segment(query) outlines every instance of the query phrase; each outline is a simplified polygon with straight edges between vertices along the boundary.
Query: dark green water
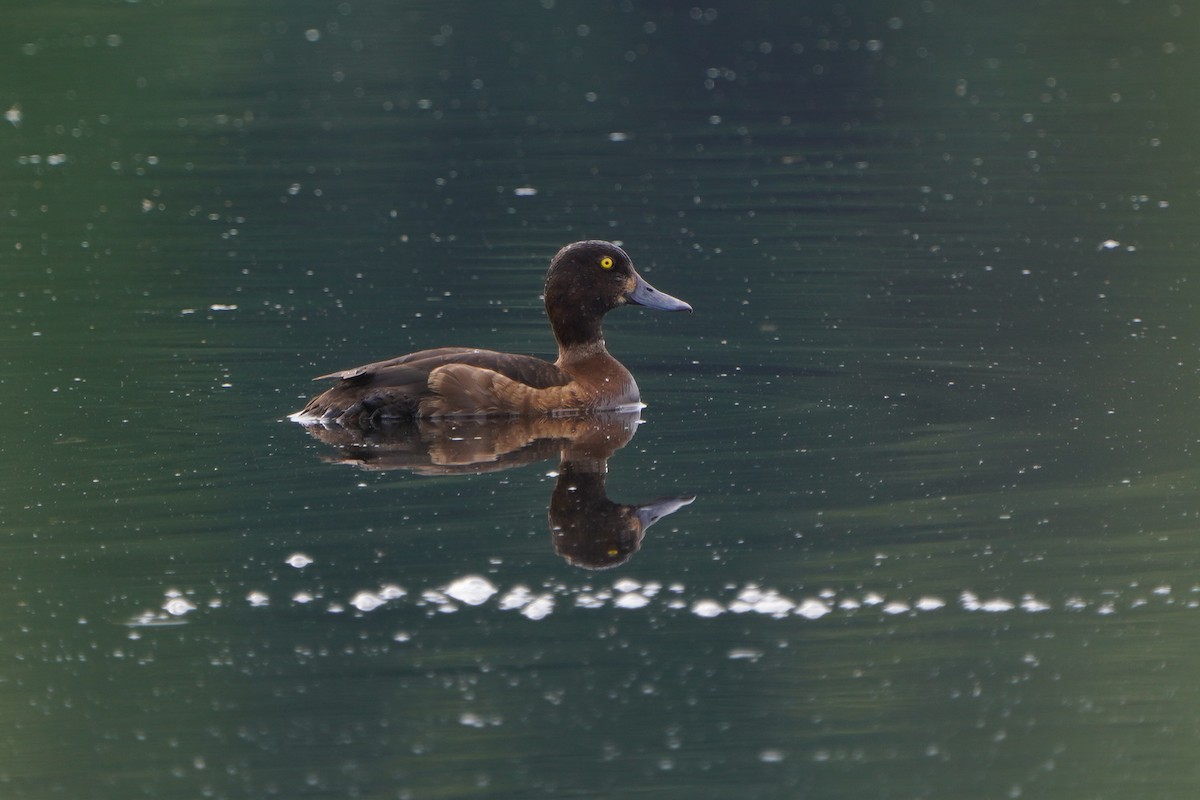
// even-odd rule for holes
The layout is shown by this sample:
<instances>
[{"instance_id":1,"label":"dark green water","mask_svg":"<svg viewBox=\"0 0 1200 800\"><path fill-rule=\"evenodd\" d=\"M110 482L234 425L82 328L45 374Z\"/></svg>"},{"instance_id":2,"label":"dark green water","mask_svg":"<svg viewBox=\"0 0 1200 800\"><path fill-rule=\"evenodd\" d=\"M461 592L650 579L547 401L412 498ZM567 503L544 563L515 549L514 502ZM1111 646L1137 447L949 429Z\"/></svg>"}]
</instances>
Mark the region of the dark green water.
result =
<instances>
[{"instance_id":1,"label":"dark green water","mask_svg":"<svg viewBox=\"0 0 1200 800\"><path fill-rule=\"evenodd\" d=\"M1200 775L1200 627L1197 302L1200 26L1188 4L1104 2L601 3L331 2L58 2L9 11L0 40L0 177L5 225L0 230L0 404L8 423L0 445L0 797L725 798L1193 798ZM695 306L692 317L622 309L607 320L609 348L635 372L647 405L633 439L609 458L606 494L621 504L689 494L697 499L655 525L626 563L600 573L576 567L556 551L547 517L560 468L557 447L513 469L463 476L332 463L345 453L285 420L315 388L309 376L426 347L459 344L551 355L539 294L546 262L559 246L582 237L621 240L649 281Z\"/></svg>"}]
</instances>

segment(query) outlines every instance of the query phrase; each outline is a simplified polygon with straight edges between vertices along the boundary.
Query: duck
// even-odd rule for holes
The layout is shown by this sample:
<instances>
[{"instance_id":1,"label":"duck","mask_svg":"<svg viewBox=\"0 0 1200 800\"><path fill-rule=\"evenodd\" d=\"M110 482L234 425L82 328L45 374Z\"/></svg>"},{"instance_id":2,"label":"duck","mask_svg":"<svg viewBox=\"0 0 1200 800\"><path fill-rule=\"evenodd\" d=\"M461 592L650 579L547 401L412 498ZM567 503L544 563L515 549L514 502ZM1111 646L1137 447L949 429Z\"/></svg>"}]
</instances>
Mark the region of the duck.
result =
<instances>
[{"instance_id":1,"label":"duck","mask_svg":"<svg viewBox=\"0 0 1200 800\"><path fill-rule=\"evenodd\" d=\"M610 310L629 305L664 311L693 311L690 304L654 288L638 274L629 255L617 243L588 239L563 246L551 260L544 285L544 307L558 348L554 363L535 357L467 347L438 347L319 376L313 380L336 380L335 384L290 417L301 424L373 425L389 420L470 417L538 417L640 408L640 393L634 377L606 348L601 321Z\"/></svg>"}]
</instances>

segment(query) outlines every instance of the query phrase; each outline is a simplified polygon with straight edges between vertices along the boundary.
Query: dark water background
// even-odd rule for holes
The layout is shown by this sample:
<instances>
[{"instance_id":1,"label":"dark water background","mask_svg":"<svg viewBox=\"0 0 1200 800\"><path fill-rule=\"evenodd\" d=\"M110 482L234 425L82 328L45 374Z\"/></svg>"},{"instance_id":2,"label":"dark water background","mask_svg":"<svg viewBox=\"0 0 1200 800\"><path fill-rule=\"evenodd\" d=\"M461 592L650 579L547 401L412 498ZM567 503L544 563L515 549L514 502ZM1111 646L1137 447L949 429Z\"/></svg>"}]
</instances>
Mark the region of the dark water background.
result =
<instances>
[{"instance_id":1,"label":"dark water background","mask_svg":"<svg viewBox=\"0 0 1200 800\"><path fill-rule=\"evenodd\" d=\"M1200 28L1193 7L1171 2L591 2L56 2L9 9L0 37L0 354L0 406L8 422L0 446L0 795L5 797L1192 798L1200 777L1200 628L1197 301ZM636 374L647 405L636 437L609 461L608 494L622 502L693 493L697 501L655 525L629 563L606 572L580 570L556 554L546 522L555 459L482 476L430 476L328 463L334 451L284 419L313 389L309 376L425 347L460 343L549 356L553 347L538 298L546 262L560 245L583 237L621 240L649 281L695 305L693 317L621 309L607 321L608 345Z\"/></svg>"}]
</instances>

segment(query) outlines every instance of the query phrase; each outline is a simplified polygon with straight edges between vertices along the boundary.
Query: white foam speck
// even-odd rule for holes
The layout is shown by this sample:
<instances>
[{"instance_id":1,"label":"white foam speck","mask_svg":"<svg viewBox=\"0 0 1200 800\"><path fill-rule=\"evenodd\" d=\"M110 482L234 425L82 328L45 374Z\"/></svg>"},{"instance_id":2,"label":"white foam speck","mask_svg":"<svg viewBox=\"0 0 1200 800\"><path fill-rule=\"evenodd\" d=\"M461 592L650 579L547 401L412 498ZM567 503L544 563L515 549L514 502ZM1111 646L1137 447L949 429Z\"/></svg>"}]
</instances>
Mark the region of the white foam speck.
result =
<instances>
[{"instance_id":1,"label":"white foam speck","mask_svg":"<svg viewBox=\"0 0 1200 800\"><path fill-rule=\"evenodd\" d=\"M469 712L461 714L459 721L461 725L468 727L479 728L483 728L489 724L489 721L477 714Z\"/></svg>"},{"instance_id":2,"label":"white foam speck","mask_svg":"<svg viewBox=\"0 0 1200 800\"><path fill-rule=\"evenodd\" d=\"M485 578L475 575L471 575L457 579L443 589L445 594L468 605L475 606L481 605L498 592L497 588Z\"/></svg>"},{"instance_id":3,"label":"white foam speck","mask_svg":"<svg viewBox=\"0 0 1200 800\"><path fill-rule=\"evenodd\" d=\"M246 598L249 604L253 607L263 607L269 605L269 596L261 591L252 591L248 593Z\"/></svg>"},{"instance_id":4,"label":"white foam speck","mask_svg":"<svg viewBox=\"0 0 1200 800\"><path fill-rule=\"evenodd\" d=\"M885 604L882 608L883 613L890 615L896 615L905 613L911 610L910 606L906 603L901 601L892 601Z\"/></svg>"},{"instance_id":5,"label":"white foam speck","mask_svg":"<svg viewBox=\"0 0 1200 800\"><path fill-rule=\"evenodd\" d=\"M428 605L439 606L449 604L449 598L439 590L433 589L427 589L421 592L421 603Z\"/></svg>"},{"instance_id":6,"label":"white foam speck","mask_svg":"<svg viewBox=\"0 0 1200 800\"><path fill-rule=\"evenodd\" d=\"M960 602L963 608L968 611L980 611L992 613L1000 613L1013 610L1016 606L1012 601L1000 597L982 600L974 593L965 589L960 596Z\"/></svg>"},{"instance_id":7,"label":"white foam speck","mask_svg":"<svg viewBox=\"0 0 1200 800\"><path fill-rule=\"evenodd\" d=\"M1034 613L1046 611L1050 609L1049 604L1039 600L1035 597L1031 595L1025 595L1022 599L1020 606L1024 611Z\"/></svg>"},{"instance_id":8,"label":"white foam speck","mask_svg":"<svg viewBox=\"0 0 1200 800\"><path fill-rule=\"evenodd\" d=\"M612 604L616 607L624 609L637 609L642 608L649 604L649 599L645 596L636 592L630 592L619 595Z\"/></svg>"},{"instance_id":9,"label":"white foam speck","mask_svg":"<svg viewBox=\"0 0 1200 800\"><path fill-rule=\"evenodd\" d=\"M865 595L862 600L862 605L871 606L880 605L885 602L883 596L874 592L870 592Z\"/></svg>"},{"instance_id":10,"label":"white foam speck","mask_svg":"<svg viewBox=\"0 0 1200 800\"><path fill-rule=\"evenodd\" d=\"M946 605L945 601L938 597L934 596L923 596L917 600L914 606L917 610L924 611L931 611L941 609Z\"/></svg>"},{"instance_id":11,"label":"white foam speck","mask_svg":"<svg viewBox=\"0 0 1200 800\"><path fill-rule=\"evenodd\" d=\"M502 596L499 601L499 608L502 610L510 610L522 608L532 601L533 596L528 587L521 585L515 586Z\"/></svg>"},{"instance_id":12,"label":"white foam speck","mask_svg":"<svg viewBox=\"0 0 1200 800\"><path fill-rule=\"evenodd\" d=\"M315 599L313 595L307 592L300 591L292 596L293 603L306 604L311 602Z\"/></svg>"},{"instance_id":13,"label":"white foam speck","mask_svg":"<svg viewBox=\"0 0 1200 800\"><path fill-rule=\"evenodd\" d=\"M625 593L636 592L641 588L642 584L635 580L628 578L624 578L617 581L613 584L613 589L619 593Z\"/></svg>"},{"instance_id":14,"label":"white foam speck","mask_svg":"<svg viewBox=\"0 0 1200 800\"><path fill-rule=\"evenodd\" d=\"M757 585L753 584L748 584L737 594L737 600L752 607L757 602L763 598L763 593Z\"/></svg>"},{"instance_id":15,"label":"white foam speck","mask_svg":"<svg viewBox=\"0 0 1200 800\"><path fill-rule=\"evenodd\" d=\"M532 620L540 620L552 613L554 606L554 597L547 593L538 596L522 608L520 613L524 616Z\"/></svg>"},{"instance_id":16,"label":"white foam speck","mask_svg":"<svg viewBox=\"0 0 1200 800\"><path fill-rule=\"evenodd\" d=\"M372 592L364 591L360 591L353 596L350 601L350 605L363 612L370 612L385 604L385 600Z\"/></svg>"},{"instance_id":17,"label":"white foam speck","mask_svg":"<svg viewBox=\"0 0 1200 800\"><path fill-rule=\"evenodd\" d=\"M831 607L824 602L813 598L807 598L800 603L795 610L795 614L803 617L807 619L817 619L831 612Z\"/></svg>"},{"instance_id":18,"label":"white foam speck","mask_svg":"<svg viewBox=\"0 0 1200 800\"><path fill-rule=\"evenodd\" d=\"M978 610L991 613L1000 613L1010 611L1016 607L1013 602L1003 598L993 598L983 602L978 606Z\"/></svg>"},{"instance_id":19,"label":"white foam speck","mask_svg":"<svg viewBox=\"0 0 1200 800\"><path fill-rule=\"evenodd\" d=\"M605 603L604 600L592 594L586 592L576 596L575 603L576 607L592 609L604 607Z\"/></svg>"},{"instance_id":20,"label":"white foam speck","mask_svg":"<svg viewBox=\"0 0 1200 800\"><path fill-rule=\"evenodd\" d=\"M169 614L177 617L182 616L196 609L197 607L185 598L179 597L170 598L163 604L162 608Z\"/></svg>"},{"instance_id":21,"label":"white foam speck","mask_svg":"<svg viewBox=\"0 0 1200 800\"><path fill-rule=\"evenodd\" d=\"M127 626L132 628L151 627L169 627L186 625L188 623L184 620L172 619L168 616L148 611L144 611L124 623ZM131 633L130 639L136 639L141 637Z\"/></svg>"},{"instance_id":22,"label":"white foam speck","mask_svg":"<svg viewBox=\"0 0 1200 800\"><path fill-rule=\"evenodd\" d=\"M380 588L379 596L386 600L393 600L401 598L407 595L407 590L395 584L385 584Z\"/></svg>"},{"instance_id":23,"label":"white foam speck","mask_svg":"<svg viewBox=\"0 0 1200 800\"><path fill-rule=\"evenodd\" d=\"M759 753L759 760L763 763L781 763L786 757L783 751L776 749L766 749Z\"/></svg>"},{"instance_id":24,"label":"white foam speck","mask_svg":"<svg viewBox=\"0 0 1200 800\"><path fill-rule=\"evenodd\" d=\"M796 604L791 600L773 591L768 591L753 604L753 610L757 613L772 616L777 618L785 616L795 608Z\"/></svg>"},{"instance_id":25,"label":"white foam speck","mask_svg":"<svg viewBox=\"0 0 1200 800\"><path fill-rule=\"evenodd\" d=\"M695 615L704 618L712 618L720 615L725 612L725 608L719 603L710 599L703 599L695 602L691 608L691 612Z\"/></svg>"},{"instance_id":26,"label":"white foam speck","mask_svg":"<svg viewBox=\"0 0 1200 800\"><path fill-rule=\"evenodd\" d=\"M301 569L313 563L313 559L304 553L297 552L290 555L284 562L297 569Z\"/></svg>"},{"instance_id":27,"label":"white foam speck","mask_svg":"<svg viewBox=\"0 0 1200 800\"><path fill-rule=\"evenodd\" d=\"M522 187L518 187L514 189L513 194L518 197L526 197L535 196L539 193L535 187L527 186Z\"/></svg>"}]
</instances>

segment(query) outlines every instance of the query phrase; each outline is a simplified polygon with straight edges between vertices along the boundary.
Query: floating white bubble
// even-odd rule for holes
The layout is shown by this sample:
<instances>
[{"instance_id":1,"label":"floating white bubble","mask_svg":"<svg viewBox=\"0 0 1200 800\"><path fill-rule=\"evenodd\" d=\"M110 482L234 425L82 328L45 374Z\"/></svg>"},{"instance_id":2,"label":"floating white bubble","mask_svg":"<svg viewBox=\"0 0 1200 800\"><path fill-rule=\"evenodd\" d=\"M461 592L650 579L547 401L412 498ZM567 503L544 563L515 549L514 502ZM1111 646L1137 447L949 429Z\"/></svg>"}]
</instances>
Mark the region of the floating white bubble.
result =
<instances>
[{"instance_id":1,"label":"floating white bubble","mask_svg":"<svg viewBox=\"0 0 1200 800\"><path fill-rule=\"evenodd\" d=\"M349 601L352 606L362 612L370 612L386 604L386 600L371 592L365 591L360 591L353 596Z\"/></svg>"},{"instance_id":2,"label":"floating white bubble","mask_svg":"<svg viewBox=\"0 0 1200 800\"><path fill-rule=\"evenodd\" d=\"M554 606L554 597L548 593L539 595L521 609L521 614L531 620L540 620L552 613Z\"/></svg>"},{"instance_id":3,"label":"floating white bubble","mask_svg":"<svg viewBox=\"0 0 1200 800\"><path fill-rule=\"evenodd\" d=\"M522 608L533 601L533 595L529 588L523 585L518 584L511 589L500 598L499 603L500 610L510 610Z\"/></svg>"},{"instance_id":4,"label":"floating white bubble","mask_svg":"<svg viewBox=\"0 0 1200 800\"><path fill-rule=\"evenodd\" d=\"M497 588L484 577L476 575L470 575L457 579L445 587L443 591L446 595L471 606L480 606L498 592Z\"/></svg>"},{"instance_id":5,"label":"floating white bubble","mask_svg":"<svg viewBox=\"0 0 1200 800\"><path fill-rule=\"evenodd\" d=\"M800 603L796 608L794 613L799 616L812 620L821 618L831 612L831 607L824 602L813 598L807 598Z\"/></svg>"},{"instance_id":6,"label":"floating white bubble","mask_svg":"<svg viewBox=\"0 0 1200 800\"><path fill-rule=\"evenodd\" d=\"M650 599L640 593L632 592L619 595L613 602L613 606L624 609L639 609L644 607L650 603Z\"/></svg>"},{"instance_id":7,"label":"floating white bubble","mask_svg":"<svg viewBox=\"0 0 1200 800\"><path fill-rule=\"evenodd\" d=\"M180 597L169 598L161 607L169 614L176 617L182 616L196 609L196 606L185 598Z\"/></svg>"},{"instance_id":8,"label":"floating white bubble","mask_svg":"<svg viewBox=\"0 0 1200 800\"><path fill-rule=\"evenodd\" d=\"M702 599L693 603L691 607L691 613L702 618L713 618L725 613L726 609L719 603L710 599Z\"/></svg>"}]
</instances>

